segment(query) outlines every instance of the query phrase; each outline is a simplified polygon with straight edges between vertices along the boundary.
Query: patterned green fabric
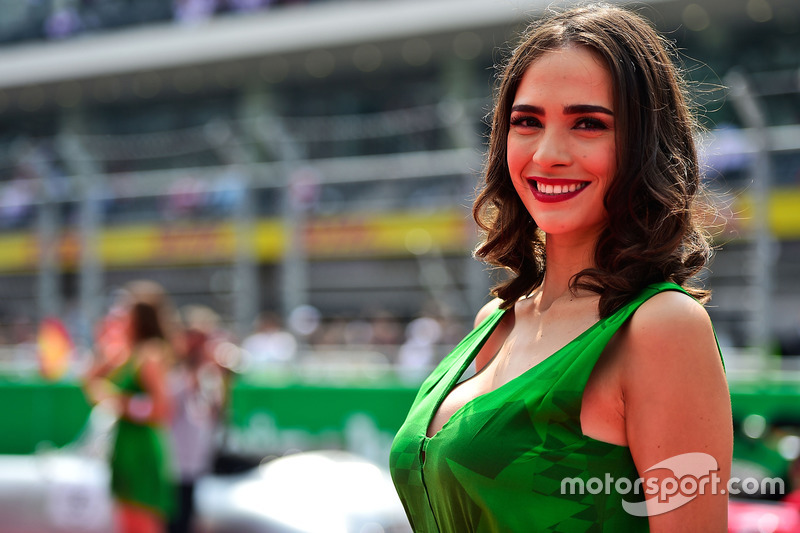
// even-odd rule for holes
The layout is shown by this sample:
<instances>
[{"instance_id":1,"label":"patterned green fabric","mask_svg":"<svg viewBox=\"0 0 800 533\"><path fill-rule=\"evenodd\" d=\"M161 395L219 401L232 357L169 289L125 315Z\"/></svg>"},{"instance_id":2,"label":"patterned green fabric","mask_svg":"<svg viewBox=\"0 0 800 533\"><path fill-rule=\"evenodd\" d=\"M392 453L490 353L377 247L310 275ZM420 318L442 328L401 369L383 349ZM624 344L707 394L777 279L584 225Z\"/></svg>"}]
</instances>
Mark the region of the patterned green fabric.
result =
<instances>
[{"instance_id":1,"label":"patterned green fabric","mask_svg":"<svg viewBox=\"0 0 800 533\"><path fill-rule=\"evenodd\" d=\"M144 507L165 517L170 516L175 506L175 499L171 458L167 432L163 427L137 422L124 417L118 420L114 438L111 459L111 490L116 499L127 503ZM138 370L133 357L112 375L111 379L123 393L131 395L145 393L140 383Z\"/></svg>"},{"instance_id":2,"label":"patterned green fabric","mask_svg":"<svg viewBox=\"0 0 800 533\"><path fill-rule=\"evenodd\" d=\"M520 532L636 532L649 530L647 517L635 517L624 512L621 500L640 501L644 498L613 482L624 477L632 482L639 477L628 448L602 442L583 435L580 426L580 411L583 392L593 367L612 336L642 303L662 290L683 290L673 282L650 285L635 299L608 318L599 321L554 354L505 385L467 402L431 439L426 436L428 425L444 398L452 390L505 313L499 309L469 334L439 365L424 382L391 448L390 466L394 482L415 533ZM610 493L585 490L583 494L562 493L562 479L572 478L605 480L611 476Z\"/></svg>"}]
</instances>

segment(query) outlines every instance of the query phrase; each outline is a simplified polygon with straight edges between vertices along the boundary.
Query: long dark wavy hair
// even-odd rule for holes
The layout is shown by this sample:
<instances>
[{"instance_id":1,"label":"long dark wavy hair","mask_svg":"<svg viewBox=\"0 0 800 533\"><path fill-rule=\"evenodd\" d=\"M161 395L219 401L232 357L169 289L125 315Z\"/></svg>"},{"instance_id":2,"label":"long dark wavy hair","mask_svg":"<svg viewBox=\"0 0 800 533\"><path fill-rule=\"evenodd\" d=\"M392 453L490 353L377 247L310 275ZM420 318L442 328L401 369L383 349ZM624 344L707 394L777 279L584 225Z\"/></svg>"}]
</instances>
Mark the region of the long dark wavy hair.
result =
<instances>
[{"instance_id":1,"label":"long dark wavy hair","mask_svg":"<svg viewBox=\"0 0 800 533\"><path fill-rule=\"evenodd\" d=\"M687 103L686 87L670 54L672 47L641 16L624 9L604 4L593 4L550 15L530 25L503 68L496 90L490 140L483 183L473 204L473 216L485 235L474 256L510 272L510 277L493 288L493 294L503 300L501 307L508 308L542 284L546 267L544 236L530 216L513 187L507 164L507 142L511 109L520 80L530 64L546 53L572 45L587 46L601 58L611 73L614 97L617 170L603 199L609 220L596 243L593 268L582 270L571 279L571 290L587 289L600 295L599 316L610 316L648 284L659 281L672 281L682 286L697 299L705 303L711 292L688 284L703 267L712 253L701 223L706 207L700 200L701 180L693 134L696 124Z\"/></svg>"},{"instance_id":2,"label":"long dark wavy hair","mask_svg":"<svg viewBox=\"0 0 800 533\"><path fill-rule=\"evenodd\" d=\"M154 339L163 340L169 340L171 332L169 328L168 319L171 310L167 295L162 287L157 283L147 280L137 280L127 284L126 291L130 299L129 306L130 319L129 328L130 341L134 344Z\"/></svg>"},{"instance_id":3,"label":"long dark wavy hair","mask_svg":"<svg viewBox=\"0 0 800 533\"><path fill-rule=\"evenodd\" d=\"M134 343L137 343L153 339L166 340L166 336L161 323L158 310L151 303L137 302L132 305L130 312L131 316L130 326L131 328L131 338Z\"/></svg>"}]
</instances>

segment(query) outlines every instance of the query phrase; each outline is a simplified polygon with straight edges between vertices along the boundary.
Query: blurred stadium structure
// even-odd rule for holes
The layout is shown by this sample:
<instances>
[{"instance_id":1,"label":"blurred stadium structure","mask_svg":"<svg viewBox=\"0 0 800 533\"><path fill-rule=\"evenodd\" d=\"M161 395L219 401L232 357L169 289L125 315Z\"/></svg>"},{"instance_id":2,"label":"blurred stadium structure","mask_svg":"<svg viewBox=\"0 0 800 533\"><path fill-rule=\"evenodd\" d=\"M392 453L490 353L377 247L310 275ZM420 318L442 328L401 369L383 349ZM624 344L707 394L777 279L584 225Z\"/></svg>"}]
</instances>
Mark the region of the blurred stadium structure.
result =
<instances>
[{"instance_id":1,"label":"blurred stadium structure","mask_svg":"<svg viewBox=\"0 0 800 533\"><path fill-rule=\"evenodd\" d=\"M466 326L487 296L490 275L469 256L477 237L468 211L481 162L495 63L501 59L513 32L552 3L548 0L218 1L70 0L52 2L3 0L0 29L0 319L7 344L23 340L25 325L53 315L64 317L76 337L87 343L112 291L127 280L144 277L160 281L180 304L208 304L244 337L260 310L276 310L284 316L307 303L327 317L363 318L382 311L408 321L432 302ZM637 5L682 50L708 133L703 136L709 181L731 218L716 240L723 245L707 277L716 294L711 311L723 345L762 348L785 338L783 351L800 350L800 99L800 5L793 0L654 0Z\"/></svg>"}]
</instances>

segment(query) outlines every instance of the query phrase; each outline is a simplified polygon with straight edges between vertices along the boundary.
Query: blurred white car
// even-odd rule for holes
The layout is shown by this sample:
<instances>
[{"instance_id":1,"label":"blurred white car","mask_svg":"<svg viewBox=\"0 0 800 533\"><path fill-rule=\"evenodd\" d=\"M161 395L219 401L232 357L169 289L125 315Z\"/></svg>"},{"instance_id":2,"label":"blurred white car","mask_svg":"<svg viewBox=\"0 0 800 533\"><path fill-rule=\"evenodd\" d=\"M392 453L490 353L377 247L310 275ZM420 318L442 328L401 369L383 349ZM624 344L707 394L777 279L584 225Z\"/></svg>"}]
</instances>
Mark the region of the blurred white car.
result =
<instances>
[{"instance_id":1,"label":"blurred white car","mask_svg":"<svg viewBox=\"0 0 800 533\"><path fill-rule=\"evenodd\" d=\"M106 459L110 430L114 422L113 415L98 407L91 414L85 431L75 443L60 449L55 449L30 455L0 455L0 533L113 533L113 502L109 493L110 475Z\"/></svg>"},{"instance_id":2,"label":"blurred white car","mask_svg":"<svg viewBox=\"0 0 800 533\"><path fill-rule=\"evenodd\" d=\"M316 451L298 453L275 459L243 474L205 477L197 484L195 499L198 510L200 531L206 533L411 533L411 528L387 470L350 453L342 451Z\"/></svg>"},{"instance_id":3,"label":"blurred white car","mask_svg":"<svg viewBox=\"0 0 800 533\"><path fill-rule=\"evenodd\" d=\"M50 453L43 455L20 456L9 455L0 457L0 533L107 533L112 531L112 504L107 489L109 480L108 469L104 463L88 458Z\"/></svg>"}]
</instances>

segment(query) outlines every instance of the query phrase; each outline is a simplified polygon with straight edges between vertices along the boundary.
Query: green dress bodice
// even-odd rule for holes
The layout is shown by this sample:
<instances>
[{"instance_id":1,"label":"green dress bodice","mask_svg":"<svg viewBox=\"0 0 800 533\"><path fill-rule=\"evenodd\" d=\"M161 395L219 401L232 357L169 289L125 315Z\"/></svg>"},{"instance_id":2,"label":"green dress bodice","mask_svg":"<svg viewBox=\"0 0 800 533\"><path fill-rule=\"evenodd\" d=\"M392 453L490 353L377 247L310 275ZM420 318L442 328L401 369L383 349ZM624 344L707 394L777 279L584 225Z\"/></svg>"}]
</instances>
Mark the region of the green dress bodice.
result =
<instances>
[{"instance_id":1,"label":"green dress bodice","mask_svg":"<svg viewBox=\"0 0 800 533\"><path fill-rule=\"evenodd\" d=\"M505 313L499 308L465 338L425 380L391 448L390 467L396 488L415 533L521 532L636 532L649 530L647 518L633 516L623 511L622 500L642 501L643 495L618 492L613 482L609 492L571 491L563 484L565 479L621 479L636 480L639 476L628 448L596 440L581 433L580 414L583 392L593 368L610 339L641 304L660 291L682 289L674 283L658 283L649 286L632 301L607 318L603 318L545 360L500 387L466 402L432 438L426 436L429 423L446 396L451 392Z\"/></svg>"}]
</instances>

